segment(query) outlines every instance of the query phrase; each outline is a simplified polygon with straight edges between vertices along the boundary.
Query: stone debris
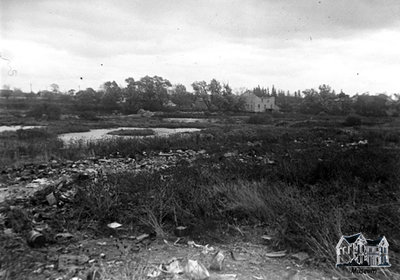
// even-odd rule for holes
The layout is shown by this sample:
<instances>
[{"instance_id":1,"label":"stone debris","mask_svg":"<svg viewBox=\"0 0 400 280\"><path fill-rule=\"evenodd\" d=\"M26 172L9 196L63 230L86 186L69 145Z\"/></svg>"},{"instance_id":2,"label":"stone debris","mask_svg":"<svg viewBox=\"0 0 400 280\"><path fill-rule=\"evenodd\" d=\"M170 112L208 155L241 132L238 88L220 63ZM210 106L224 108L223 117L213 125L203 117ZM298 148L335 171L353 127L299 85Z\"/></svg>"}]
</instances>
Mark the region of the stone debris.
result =
<instances>
[{"instance_id":1,"label":"stone debris","mask_svg":"<svg viewBox=\"0 0 400 280\"><path fill-rule=\"evenodd\" d=\"M112 223L107 224L108 227L112 229L116 229L121 227L123 225L116 222L114 222Z\"/></svg>"},{"instance_id":2,"label":"stone debris","mask_svg":"<svg viewBox=\"0 0 400 280\"><path fill-rule=\"evenodd\" d=\"M303 252L298 252L298 253L291 255L291 257L296 259L300 261L301 262L302 262L310 258L310 257L307 253Z\"/></svg>"},{"instance_id":3,"label":"stone debris","mask_svg":"<svg viewBox=\"0 0 400 280\"><path fill-rule=\"evenodd\" d=\"M197 159L210 157L205 150L196 151L192 150L172 150L168 152L162 152L139 155L134 158L124 158L120 157L108 158L91 158L84 160L59 162L55 160L48 164L27 165L23 168L9 169L1 173L7 176L7 189L0 185L0 203L7 203L13 198L13 205L19 205L9 207L2 211L0 218L0 229L6 234L29 233L26 241L32 247L41 247L51 242L68 242L75 237L63 229L50 229L46 222L51 216L56 215L56 211L66 211L65 204L73 203L78 190L77 186L82 181L89 180L95 182L117 172L155 172L173 167L182 162L189 165ZM213 272L210 278L210 274L206 267L197 260L188 260L185 266L176 257L168 262L150 269L147 275L150 278L158 278L164 274L168 275L167 279L191 279L196 280L209 279L221 279L230 280L237 279L237 274L218 274ZM58 271L68 271L75 267L80 268L88 264L93 265L98 261L111 258L109 252L105 253L98 251L94 254L72 254L68 248L57 253L54 263L58 263ZM236 150L222 154L221 160L237 159L243 162L257 162L271 165L275 164L275 156L270 154L256 157L253 153L240 153ZM131 244L123 244L117 248L127 254L138 251L146 239L150 238L149 234L143 234L132 238ZM218 272L224 270L225 256L220 250L207 259L211 259L209 269ZM52 210L32 213L28 215L20 206L26 204L29 200L34 205L40 205ZM187 241L188 246L200 249L203 256L216 251L212 246L197 244L193 241ZM190 227L178 226L174 231L177 238L187 236ZM278 258L286 256L286 251L265 253L264 256L272 258ZM298 253L291 256L303 262L310 257L305 253ZM123 225L116 222L106 225L112 229L119 229ZM248 147L257 148L262 142L249 142ZM107 242L97 242L97 248L105 249ZM231 251L232 260L241 261L246 259L235 257ZM270 241L272 237L265 235L260 237L266 241ZM16 198L15 193L19 193L23 191L21 195ZM42 269L51 269L44 265ZM358 145L365 145L363 142Z\"/></svg>"},{"instance_id":4,"label":"stone debris","mask_svg":"<svg viewBox=\"0 0 400 280\"><path fill-rule=\"evenodd\" d=\"M236 274L220 274L216 277L215 278L215 279L222 280L236 280L238 279ZM214 279L213 277L212 279Z\"/></svg>"},{"instance_id":5,"label":"stone debris","mask_svg":"<svg viewBox=\"0 0 400 280\"><path fill-rule=\"evenodd\" d=\"M210 277L210 273L208 271L205 266L196 260L191 260L189 259L184 269L185 273L185 276L189 278L191 280L204 280L209 278Z\"/></svg>"},{"instance_id":6,"label":"stone debris","mask_svg":"<svg viewBox=\"0 0 400 280\"><path fill-rule=\"evenodd\" d=\"M58 261L58 269L61 270L67 270L71 268L71 267L78 266L76 267L82 266L89 261L89 257L87 255L83 254L75 255L67 254L63 254L59 256Z\"/></svg>"},{"instance_id":7,"label":"stone debris","mask_svg":"<svg viewBox=\"0 0 400 280\"><path fill-rule=\"evenodd\" d=\"M52 192L46 196L46 199L50 206L57 204L57 200L53 192Z\"/></svg>"},{"instance_id":8,"label":"stone debris","mask_svg":"<svg viewBox=\"0 0 400 280\"><path fill-rule=\"evenodd\" d=\"M207 253L211 252L215 250L213 247L209 247L209 245L208 244L204 245L201 245L197 244L193 241L188 241L187 243L189 247L193 247L202 249L202 253L205 254L209 254Z\"/></svg>"},{"instance_id":9,"label":"stone debris","mask_svg":"<svg viewBox=\"0 0 400 280\"><path fill-rule=\"evenodd\" d=\"M35 248L39 248L44 246L46 242L46 240L45 236L41 233L37 231L33 230L31 230L28 234L27 238L27 242L31 247Z\"/></svg>"},{"instance_id":10,"label":"stone debris","mask_svg":"<svg viewBox=\"0 0 400 280\"><path fill-rule=\"evenodd\" d=\"M212 270L219 271L223 270L223 267L225 258L224 254L220 251L218 251L213 257L211 261L210 269Z\"/></svg>"},{"instance_id":11,"label":"stone debris","mask_svg":"<svg viewBox=\"0 0 400 280\"><path fill-rule=\"evenodd\" d=\"M268 241L272 240L272 237L267 235L262 235L264 236L261 236L262 239Z\"/></svg>"},{"instance_id":12,"label":"stone debris","mask_svg":"<svg viewBox=\"0 0 400 280\"><path fill-rule=\"evenodd\" d=\"M157 267L153 268L147 273L147 277L152 278L158 278L162 273L162 266L161 264Z\"/></svg>"},{"instance_id":13,"label":"stone debris","mask_svg":"<svg viewBox=\"0 0 400 280\"><path fill-rule=\"evenodd\" d=\"M274 252L266 253L265 256L271 258L278 258L285 257L286 255L286 251L276 251L278 252Z\"/></svg>"},{"instance_id":14,"label":"stone debris","mask_svg":"<svg viewBox=\"0 0 400 280\"><path fill-rule=\"evenodd\" d=\"M66 232L64 233L60 233L56 234L54 238L55 238L56 241L61 242L69 240L71 240L74 236L73 234Z\"/></svg>"},{"instance_id":15,"label":"stone debris","mask_svg":"<svg viewBox=\"0 0 400 280\"><path fill-rule=\"evenodd\" d=\"M145 234L147 233L143 234L139 236L136 237L136 239L139 243L140 242L149 237L149 234Z\"/></svg>"},{"instance_id":16,"label":"stone debris","mask_svg":"<svg viewBox=\"0 0 400 280\"><path fill-rule=\"evenodd\" d=\"M175 236L180 237L187 236L189 232L188 227L183 226L179 226L175 228L174 232Z\"/></svg>"},{"instance_id":17,"label":"stone debris","mask_svg":"<svg viewBox=\"0 0 400 280\"><path fill-rule=\"evenodd\" d=\"M184 270L180 263L178 259L174 258L172 258L166 266L166 271L169 273L175 274L179 274L184 273Z\"/></svg>"}]
</instances>

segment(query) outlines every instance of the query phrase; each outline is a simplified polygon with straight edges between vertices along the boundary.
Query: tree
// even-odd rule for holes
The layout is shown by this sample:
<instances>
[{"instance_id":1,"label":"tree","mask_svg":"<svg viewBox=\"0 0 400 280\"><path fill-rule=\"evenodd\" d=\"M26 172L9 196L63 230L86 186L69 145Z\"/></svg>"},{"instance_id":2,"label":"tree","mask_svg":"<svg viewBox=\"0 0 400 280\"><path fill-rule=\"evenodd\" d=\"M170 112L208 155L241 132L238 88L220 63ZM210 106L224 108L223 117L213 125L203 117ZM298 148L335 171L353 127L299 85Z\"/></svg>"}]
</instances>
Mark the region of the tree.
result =
<instances>
[{"instance_id":1,"label":"tree","mask_svg":"<svg viewBox=\"0 0 400 280\"><path fill-rule=\"evenodd\" d=\"M140 98L143 105L143 109L154 111L160 110L164 108L164 106L169 102L168 88L172 86L169 80L163 78L159 76L155 76L151 77L149 76L145 76L135 83Z\"/></svg>"},{"instance_id":2,"label":"tree","mask_svg":"<svg viewBox=\"0 0 400 280\"><path fill-rule=\"evenodd\" d=\"M110 111L118 109L118 104L122 99L122 93L121 89L115 81L109 82L111 81L109 81L103 84L104 93L102 97L102 103L103 107L106 111Z\"/></svg>"},{"instance_id":3,"label":"tree","mask_svg":"<svg viewBox=\"0 0 400 280\"><path fill-rule=\"evenodd\" d=\"M269 96L269 89L262 88L258 85L257 87L253 89L253 94L254 94L259 97L260 97L260 98Z\"/></svg>"},{"instance_id":4,"label":"tree","mask_svg":"<svg viewBox=\"0 0 400 280\"><path fill-rule=\"evenodd\" d=\"M337 96L337 101L341 115L348 115L352 110L352 100L349 95L345 94L341 89L341 91Z\"/></svg>"},{"instance_id":5,"label":"tree","mask_svg":"<svg viewBox=\"0 0 400 280\"><path fill-rule=\"evenodd\" d=\"M219 110L223 110L225 106L225 101L223 97L221 92L222 88L221 84L216 79L212 79L208 85L207 84L207 88L210 94L210 97L211 105L215 108Z\"/></svg>"},{"instance_id":6,"label":"tree","mask_svg":"<svg viewBox=\"0 0 400 280\"><path fill-rule=\"evenodd\" d=\"M273 84L271 91L271 96L276 97L277 95L276 89L275 88Z\"/></svg>"},{"instance_id":7,"label":"tree","mask_svg":"<svg viewBox=\"0 0 400 280\"><path fill-rule=\"evenodd\" d=\"M196 99L199 100L203 101L206 106L208 110L211 110L211 100L209 94L208 96L207 87L207 83L204 81L196 81L192 83L192 87L194 91Z\"/></svg>"},{"instance_id":8,"label":"tree","mask_svg":"<svg viewBox=\"0 0 400 280\"><path fill-rule=\"evenodd\" d=\"M179 107L177 108L184 109L189 109L195 101L195 96L191 93L187 92L185 86L181 84L178 84L173 87L171 95L171 101Z\"/></svg>"},{"instance_id":9,"label":"tree","mask_svg":"<svg viewBox=\"0 0 400 280\"><path fill-rule=\"evenodd\" d=\"M82 91L78 91L75 96L76 106L79 110L96 110L102 99L102 98L98 92L97 92L92 88L86 88L88 89Z\"/></svg>"},{"instance_id":10,"label":"tree","mask_svg":"<svg viewBox=\"0 0 400 280\"><path fill-rule=\"evenodd\" d=\"M28 112L28 116L35 117L33 118L40 119L55 120L59 120L61 115L61 110L60 106L57 105L52 103L46 102L45 103L37 104L32 107Z\"/></svg>"},{"instance_id":11,"label":"tree","mask_svg":"<svg viewBox=\"0 0 400 280\"><path fill-rule=\"evenodd\" d=\"M312 89L307 89L303 91L304 97L300 107L300 109L303 113L316 114L317 114L324 110L320 101L320 96L318 92L316 90Z\"/></svg>"},{"instance_id":12,"label":"tree","mask_svg":"<svg viewBox=\"0 0 400 280\"><path fill-rule=\"evenodd\" d=\"M366 116L386 116L386 110L388 109L387 102L389 97L384 94L381 94L377 96L373 96L368 94L364 94L362 95L358 95L354 104L354 108L357 113L358 114Z\"/></svg>"},{"instance_id":13,"label":"tree","mask_svg":"<svg viewBox=\"0 0 400 280\"><path fill-rule=\"evenodd\" d=\"M59 85L54 83L50 85L51 91L54 93L59 93Z\"/></svg>"},{"instance_id":14,"label":"tree","mask_svg":"<svg viewBox=\"0 0 400 280\"><path fill-rule=\"evenodd\" d=\"M68 92L68 95L74 96L76 91L74 90L76 89L72 89L68 90L67 94Z\"/></svg>"},{"instance_id":15,"label":"tree","mask_svg":"<svg viewBox=\"0 0 400 280\"><path fill-rule=\"evenodd\" d=\"M210 93L212 95L214 94L219 95L221 94L221 90L222 88L220 82L219 83L216 79L212 79L208 85L207 84L207 89Z\"/></svg>"},{"instance_id":16,"label":"tree","mask_svg":"<svg viewBox=\"0 0 400 280\"><path fill-rule=\"evenodd\" d=\"M138 86L134 78L130 77L124 80L127 84L126 88L123 89L123 94L125 101L125 102L123 106L123 111L126 113L136 113L139 109L143 108L143 94L138 90Z\"/></svg>"},{"instance_id":17,"label":"tree","mask_svg":"<svg viewBox=\"0 0 400 280\"><path fill-rule=\"evenodd\" d=\"M1 89L1 96L4 97L8 100L11 95L13 94L13 91L11 90L9 85L3 85L3 89Z\"/></svg>"}]
</instances>

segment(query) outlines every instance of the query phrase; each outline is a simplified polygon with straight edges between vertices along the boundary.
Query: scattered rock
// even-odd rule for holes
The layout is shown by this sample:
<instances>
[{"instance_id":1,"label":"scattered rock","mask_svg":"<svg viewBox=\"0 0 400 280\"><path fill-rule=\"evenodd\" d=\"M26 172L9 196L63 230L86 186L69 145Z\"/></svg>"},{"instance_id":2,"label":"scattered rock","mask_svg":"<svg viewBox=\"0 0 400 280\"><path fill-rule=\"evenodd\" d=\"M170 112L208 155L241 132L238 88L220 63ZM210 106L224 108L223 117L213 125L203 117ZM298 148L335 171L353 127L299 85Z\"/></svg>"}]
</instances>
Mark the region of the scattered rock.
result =
<instances>
[{"instance_id":1,"label":"scattered rock","mask_svg":"<svg viewBox=\"0 0 400 280\"><path fill-rule=\"evenodd\" d=\"M266 253L265 256L271 258L278 258L286 256L286 251L276 251L278 252L274 252Z\"/></svg>"},{"instance_id":2,"label":"scattered rock","mask_svg":"<svg viewBox=\"0 0 400 280\"><path fill-rule=\"evenodd\" d=\"M162 271L162 265L157 266L159 267L155 267L150 270L147 274L147 277L152 278L157 278L161 275Z\"/></svg>"},{"instance_id":3,"label":"scattered rock","mask_svg":"<svg viewBox=\"0 0 400 280\"><path fill-rule=\"evenodd\" d=\"M297 253L292 255L291 257L296 259L300 261L301 262L302 262L309 258L309 255L307 253L303 252L299 252Z\"/></svg>"},{"instance_id":4,"label":"scattered rock","mask_svg":"<svg viewBox=\"0 0 400 280\"><path fill-rule=\"evenodd\" d=\"M123 225L116 222L114 222L112 223L107 224L108 227L112 229L116 229L121 227Z\"/></svg>"},{"instance_id":5,"label":"scattered rock","mask_svg":"<svg viewBox=\"0 0 400 280\"><path fill-rule=\"evenodd\" d=\"M57 242L61 242L72 239L73 237L74 236L70 233L66 232L67 233L59 233L55 235L55 239Z\"/></svg>"},{"instance_id":6,"label":"scattered rock","mask_svg":"<svg viewBox=\"0 0 400 280\"><path fill-rule=\"evenodd\" d=\"M202 264L196 260L188 260L188 262L184 269L185 273L186 276L191 280L204 280L209 278L210 276L209 272L208 271L203 264Z\"/></svg>"},{"instance_id":7,"label":"scattered rock","mask_svg":"<svg viewBox=\"0 0 400 280\"><path fill-rule=\"evenodd\" d=\"M55 197L53 192L49 194L46 197L46 199L49 204L49 205L53 206L51 205L55 205L57 204L57 200L56 197Z\"/></svg>"},{"instance_id":8,"label":"scattered rock","mask_svg":"<svg viewBox=\"0 0 400 280\"><path fill-rule=\"evenodd\" d=\"M265 235L261 236L262 239L266 241L271 241L272 239L272 237L267 235Z\"/></svg>"},{"instance_id":9,"label":"scattered rock","mask_svg":"<svg viewBox=\"0 0 400 280\"><path fill-rule=\"evenodd\" d=\"M58 269L61 270L67 270L74 267L83 265L89 261L89 257L87 255L83 254L77 255L63 254L59 256L58 261Z\"/></svg>"},{"instance_id":10,"label":"scattered rock","mask_svg":"<svg viewBox=\"0 0 400 280\"><path fill-rule=\"evenodd\" d=\"M37 231L33 230L29 232L27 238L27 243L32 247L37 248L42 247L45 245L46 241L46 239L44 235Z\"/></svg>"},{"instance_id":11,"label":"scattered rock","mask_svg":"<svg viewBox=\"0 0 400 280\"><path fill-rule=\"evenodd\" d=\"M177 237L181 237L189 235L188 234L188 227L183 226L179 226L175 228L174 232Z\"/></svg>"},{"instance_id":12,"label":"scattered rock","mask_svg":"<svg viewBox=\"0 0 400 280\"><path fill-rule=\"evenodd\" d=\"M212 277L211 280L237 280L237 275L235 274L219 274L219 275Z\"/></svg>"},{"instance_id":13,"label":"scattered rock","mask_svg":"<svg viewBox=\"0 0 400 280\"><path fill-rule=\"evenodd\" d=\"M210 269L213 270L217 271L221 271L223 268L223 266L225 258L224 254L222 252L218 251L213 257L211 261Z\"/></svg>"},{"instance_id":14,"label":"scattered rock","mask_svg":"<svg viewBox=\"0 0 400 280\"><path fill-rule=\"evenodd\" d=\"M145 234L147 233L143 234L139 236L136 237L136 239L139 243L140 242L149 237L149 234Z\"/></svg>"},{"instance_id":15,"label":"scattered rock","mask_svg":"<svg viewBox=\"0 0 400 280\"><path fill-rule=\"evenodd\" d=\"M96 269L93 269L89 271L86 276L86 280L98 280L102 279L101 276L100 272Z\"/></svg>"},{"instance_id":16,"label":"scattered rock","mask_svg":"<svg viewBox=\"0 0 400 280\"><path fill-rule=\"evenodd\" d=\"M24 210L18 207L11 206L5 212L5 219L4 224L6 228L10 228L14 231L18 233L21 232L28 230L31 228L31 222L27 212Z\"/></svg>"},{"instance_id":17,"label":"scattered rock","mask_svg":"<svg viewBox=\"0 0 400 280\"><path fill-rule=\"evenodd\" d=\"M166 266L166 270L168 273L179 274L184 273L184 270L181 265L178 259L174 258L169 261L169 262Z\"/></svg>"}]
</instances>

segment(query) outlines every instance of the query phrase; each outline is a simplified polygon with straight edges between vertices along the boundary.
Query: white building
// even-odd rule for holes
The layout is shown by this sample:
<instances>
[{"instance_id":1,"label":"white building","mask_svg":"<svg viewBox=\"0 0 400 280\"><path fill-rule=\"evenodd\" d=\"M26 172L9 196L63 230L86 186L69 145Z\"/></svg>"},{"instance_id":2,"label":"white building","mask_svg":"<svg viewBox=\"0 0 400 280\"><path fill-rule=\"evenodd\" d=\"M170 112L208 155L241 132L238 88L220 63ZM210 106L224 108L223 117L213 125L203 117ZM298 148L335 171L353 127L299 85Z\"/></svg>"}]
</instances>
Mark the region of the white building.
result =
<instances>
[{"instance_id":1,"label":"white building","mask_svg":"<svg viewBox=\"0 0 400 280\"><path fill-rule=\"evenodd\" d=\"M383 266L390 267L388 249L389 245L385 237L383 236L375 240L371 240L367 239L360 233L349 236L342 236L338 243L336 247L337 260L336 266L360 266L381 267Z\"/></svg>"},{"instance_id":2,"label":"white building","mask_svg":"<svg viewBox=\"0 0 400 280\"><path fill-rule=\"evenodd\" d=\"M279 110L279 108L275 103L275 97L260 97L256 96L253 92L249 91L248 91L242 95L245 101L245 107L246 111L255 112L261 112Z\"/></svg>"}]
</instances>

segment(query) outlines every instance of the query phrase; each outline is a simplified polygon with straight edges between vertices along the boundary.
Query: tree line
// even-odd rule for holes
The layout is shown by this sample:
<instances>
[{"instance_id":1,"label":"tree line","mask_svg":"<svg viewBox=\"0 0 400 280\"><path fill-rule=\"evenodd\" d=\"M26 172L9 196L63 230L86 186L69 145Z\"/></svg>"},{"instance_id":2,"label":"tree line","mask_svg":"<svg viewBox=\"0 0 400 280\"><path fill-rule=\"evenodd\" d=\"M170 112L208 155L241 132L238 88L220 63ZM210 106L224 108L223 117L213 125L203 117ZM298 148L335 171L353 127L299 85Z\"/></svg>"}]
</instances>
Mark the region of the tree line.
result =
<instances>
[{"instance_id":1,"label":"tree line","mask_svg":"<svg viewBox=\"0 0 400 280\"><path fill-rule=\"evenodd\" d=\"M136 80L131 77L125 79L126 85L122 86L114 81L107 81L97 90L90 88L78 91L70 90L65 93L61 93L57 84L50 84L51 90L40 91L36 93L25 93L18 89L5 88L1 90L1 98L7 100L10 106L11 100L39 99L46 103L57 104L76 112L113 113L133 114L142 109L152 111L171 111L175 110L192 111L237 112L245 111L245 100L243 93L253 93L260 98L273 97L281 112L289 112L309 114L317 114L324 113L334 115L346 115L354 113L365 116L398 116L400 112L400 94L389 95L385 94L372 95L368 93L360 94L351 97L342 91L337 93L328 85L323 84L316 89L308 89L291 92L278 89L273 86L269 89L258 86L252 89L241 89L234 92L229 84L213 79L209 82L203 81L196 81L191 84L192 91L188 91L183 84L172 85L169 80L159 76L146 76Z\"/></svg>"}]
</instances>

